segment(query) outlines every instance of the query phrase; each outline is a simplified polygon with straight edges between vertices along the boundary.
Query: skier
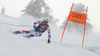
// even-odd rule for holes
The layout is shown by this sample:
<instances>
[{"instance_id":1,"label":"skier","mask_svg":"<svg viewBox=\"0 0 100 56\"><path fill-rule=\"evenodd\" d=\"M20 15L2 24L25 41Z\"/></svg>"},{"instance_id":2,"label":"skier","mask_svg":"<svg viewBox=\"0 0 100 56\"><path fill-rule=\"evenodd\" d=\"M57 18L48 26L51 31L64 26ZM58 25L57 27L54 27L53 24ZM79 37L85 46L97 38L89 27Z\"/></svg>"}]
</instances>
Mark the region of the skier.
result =
<instances>
[{"instance_id":1,"label":"skier","mask_svg":"<svg viewBox=\"0 0 100 56\"><path fill-rule=\"evenodd\" d=\"M28 34L28 35L24 36L28 38L36 36L38 37L42 35L42 33L44 33L47 29L48 35L48 41L46 42L50 43L50 39L51 37L50 32L50 28L48 24L48 19L43 19L45 20L41 21L34 22L33 27L32 29L28 30L15 31L12 33L17 34L24 34L24 33ZM37 25L37 26L36 27L36 25ZM29 34L29 33L30 33L31 34Z\"/></svg>"}]
</instances>

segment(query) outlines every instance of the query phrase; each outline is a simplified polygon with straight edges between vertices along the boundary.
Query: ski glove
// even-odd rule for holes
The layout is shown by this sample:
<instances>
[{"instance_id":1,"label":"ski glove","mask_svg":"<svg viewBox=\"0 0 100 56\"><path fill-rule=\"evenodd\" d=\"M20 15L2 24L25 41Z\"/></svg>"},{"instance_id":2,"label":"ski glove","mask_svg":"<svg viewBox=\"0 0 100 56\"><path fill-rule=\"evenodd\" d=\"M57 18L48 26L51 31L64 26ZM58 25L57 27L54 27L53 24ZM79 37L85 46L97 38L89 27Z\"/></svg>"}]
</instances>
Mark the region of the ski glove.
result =
<instances>
[{"instance_id":1,"label":"ski glove","mask_svg":"<svg viewBox=\"0 0 100 56\"><path fill-rule=\"evenodd\" d=\"M50 39L48 39L47 43L50 43Z\"/></svg>"},{"instance_id":2,"label":"ski glove","mask_svg":"<svg viewBox=\"0 0 100 56\"><path fill-rule=\"evenodd\" d=\"M34 24L33 28L35 29L36 27Z\"/></svg>"}]
</instances>

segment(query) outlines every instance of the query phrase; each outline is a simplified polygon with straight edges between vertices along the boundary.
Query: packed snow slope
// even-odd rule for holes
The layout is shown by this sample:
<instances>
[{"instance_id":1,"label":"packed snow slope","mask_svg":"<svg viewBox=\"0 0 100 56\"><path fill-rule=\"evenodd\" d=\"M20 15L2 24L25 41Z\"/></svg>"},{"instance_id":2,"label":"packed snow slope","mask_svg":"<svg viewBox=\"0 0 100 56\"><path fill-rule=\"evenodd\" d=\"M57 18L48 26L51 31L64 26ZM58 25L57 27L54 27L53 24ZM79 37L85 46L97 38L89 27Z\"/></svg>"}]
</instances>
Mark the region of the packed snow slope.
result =
<instances>
[{"instance_id":1,"label":"packed snow slope","mask_svg":"<svg viewBox=\"0 0 100 56\"><path fill-rule=\"evenodd\" d=\"M60 40L63 30L62 30L55 25L51 24L50 23L51 35L51 42L49 45L47 42L48 36L47 32L43 33L41 37L35 37L28 39L30 38L26 38L22 36L25 34L20 34L16 35L12 33L13 31L20 30L28 30L32 28L33 27L22 26L15 26L18 25L30 25L32 26L34 22L39 20L36 20L33 16L33 18L29 16L24 17L26 16L19 18L21 19L14 18L6 15L0 14L0 56L100 56L100 37L98 36L93 35L95 34L87 35L85 36L85 40L84 45L85 46L81 47L82 41L82 36L83 32L81 35L78 34L65 31L64 37L61 43Z\"/></svg>"}]
</instances>

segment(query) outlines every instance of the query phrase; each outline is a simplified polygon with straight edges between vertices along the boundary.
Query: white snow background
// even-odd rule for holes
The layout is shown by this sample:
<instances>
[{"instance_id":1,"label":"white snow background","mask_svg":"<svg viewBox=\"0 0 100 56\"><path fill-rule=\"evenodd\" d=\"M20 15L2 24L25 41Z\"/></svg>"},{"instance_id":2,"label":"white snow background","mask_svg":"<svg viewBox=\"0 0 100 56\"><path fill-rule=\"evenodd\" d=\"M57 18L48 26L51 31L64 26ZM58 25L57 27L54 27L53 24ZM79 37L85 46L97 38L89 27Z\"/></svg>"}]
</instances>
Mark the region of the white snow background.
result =
<instances>
[{"instance_id":1,"label":"white snow background","mask_svg":"<svg viewBox=\"0 0 100 56\"><path fill-rule=\"evenodd\" d=\"M33 18L35 17L26 16L22 17L19 19L12 17L6 15L0 14L0 56L100 56L100 35L93 33L89 35L86 34L85 36L85 40L83 48L81 45L82 45L83 34L82 36L83 33L80 35L74 32L69 32L65 31L65 32L62 42L60 42L61 37L63 30L62 30L55 25L50 24L51 34L51 42L49 45L47 42L48 36L47 32L43 33L41 37L35 37L28 39L30 38L27 38L23 37L23 34L20 34L16 35L11 32L18 30L23 30L23 29L27 30L32 28L33 27L17 26L13 26L1 23L3 22L11 24L20 25L30 25L32 26L35 21L39 21Z\"/></svg>"}]
</instances>

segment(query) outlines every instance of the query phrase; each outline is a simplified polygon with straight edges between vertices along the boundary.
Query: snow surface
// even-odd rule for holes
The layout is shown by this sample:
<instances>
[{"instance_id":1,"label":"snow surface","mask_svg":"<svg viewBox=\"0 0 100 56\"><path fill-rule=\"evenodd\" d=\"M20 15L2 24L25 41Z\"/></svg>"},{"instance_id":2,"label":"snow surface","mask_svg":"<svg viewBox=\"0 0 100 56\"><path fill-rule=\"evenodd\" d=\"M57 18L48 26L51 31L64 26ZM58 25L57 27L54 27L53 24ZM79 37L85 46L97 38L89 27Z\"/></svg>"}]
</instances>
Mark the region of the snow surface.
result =
<instances>
[{"instance_id":1,"label":"snow surface","mask_svg":"<svg viewBox=\"0 0 100 56\"><path fill-rule=\"evenodd\" d=\"M0 56L100 56L100 36L98 35L93 34L87 35L85 36L85 40L84 45L85 46L81 47L82 41L82 36L83 32L81 35L74 33L76 32L71 33L73 32L69 32L65 31L64 37L61 43L60 40L62 33L63 30L62 30L56 26L51 24L50 23L51 33L52 39L51 37L51 42L49 45L47 42L48 37L47 32L43 33L44 34L40 37L34 37L29 39L24 37L23 38L23 34L20 34L16 35L12 33L12 32L16 30L20 30L24 29L26 30L31 29L31 27L19 26L14 26L6 24L1 23L3 22L11 24L20 25L31 25L32 27L33 23L33 22L38 21L38 20L31 18L33 17L28 16L24 17L26 16L19 18L21 19L14 18L6 15L0 14Z\"/></svg>"}]
</instances>

